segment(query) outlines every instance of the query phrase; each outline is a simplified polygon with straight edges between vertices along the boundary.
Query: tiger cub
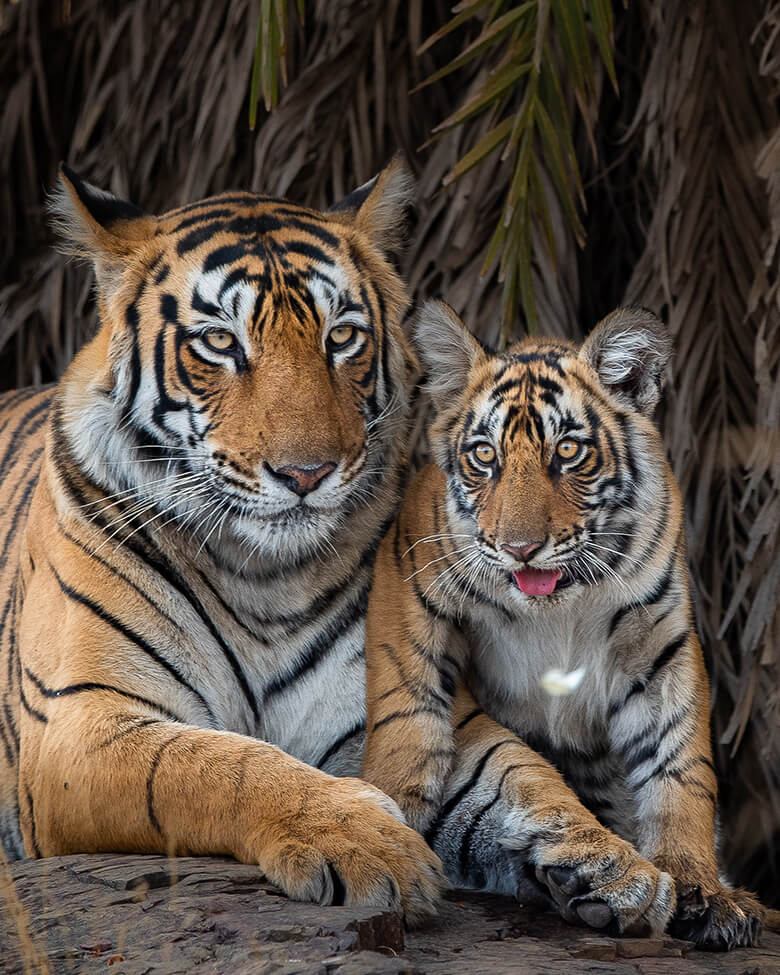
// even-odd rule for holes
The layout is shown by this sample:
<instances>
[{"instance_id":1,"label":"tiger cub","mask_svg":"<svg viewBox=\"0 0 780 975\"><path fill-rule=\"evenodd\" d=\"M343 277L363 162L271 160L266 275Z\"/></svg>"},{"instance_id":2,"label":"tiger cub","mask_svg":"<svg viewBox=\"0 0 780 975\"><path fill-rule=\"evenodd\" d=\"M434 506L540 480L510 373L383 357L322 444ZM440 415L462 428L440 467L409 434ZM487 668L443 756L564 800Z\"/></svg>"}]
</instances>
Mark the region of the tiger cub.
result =
<instances>
[{"instance_id":1,"label":"tiger cub","mask_svg":"<svg viewBox=\"0 0 780 975\"><path fill-rule=\"evenodd\" d=\"M568 920L618 932L669 930L704 947L727 948L756 943L764 911L752 894L727 888L719 879L715 850L716 779L710 748L708 680L691 613L680 494L652 419L671 347L661 322L645 308L620 308L600 323L580 348L565 341L529 338L496 355L483 349L448 305L431 302L420 315L415 331L438 413L430 435L436 461L419 472L378 554L367 622L368 730L363 776L394 798L464 885L504 890L524 899L542 895ZM546 671L578 671L582 682L568 695L553 696L542 688ZM458 821L468 807L474 817L467 832L458 831ZM472 759L451 772L454 749Z\"/></svg>"}]
</instances>

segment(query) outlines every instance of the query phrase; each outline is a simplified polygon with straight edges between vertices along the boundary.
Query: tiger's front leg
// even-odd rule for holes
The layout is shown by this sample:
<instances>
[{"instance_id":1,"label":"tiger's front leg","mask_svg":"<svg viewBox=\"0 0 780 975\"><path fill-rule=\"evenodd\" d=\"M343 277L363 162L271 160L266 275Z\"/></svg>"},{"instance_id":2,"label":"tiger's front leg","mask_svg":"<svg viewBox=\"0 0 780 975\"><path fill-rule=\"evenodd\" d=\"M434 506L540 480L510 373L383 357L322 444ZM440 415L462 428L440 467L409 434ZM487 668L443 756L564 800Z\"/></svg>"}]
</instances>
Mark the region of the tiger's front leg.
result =
<instances>
[{"instance_id":1,"label":"tiger's front leg","mask_svg":"<svg viewBox=\"0 0 780 975\"><path fill-rule=\"evenodd\" d=\"M677 909L670 925L671 932L704 948L727 949L756 944L765 912L758 900L746 890L727 888L719 878L715 844L717 782L711 755L708 703L709 689L700 647L695 634L689 628L670 640L656 658L650 673L633 685L612 710L611 735L613 746L623 757L629 784L637 800L637 846L641 853L675 878L678 898Z\"/></svg>"},{"instance_id":2,"label":"tiger's front leg","mask_svg":"<svg viewBox=\"0 0 780 975\"><path fill-rule=\"evenodd\" d=\"M675 905L674 885L669 874L642 857L631 845L601 825L583 805L551 764L480 710L464 688L458 690L454 708L455 764L438 818L426 835L456 884L514 894L522 901L550 900L567 921L617 933L662 933Z\"/></svg>"},{"instance_id":3,"label":"tiger's front leg","mask_svg":"<svg viewBox=\"0 0 780 975\"><path fill-rule=\"evenodd\" d=\"M329 904L367 905L402 910L411 923L435 913L435 903L445 883L436 858L419 835L401 823L397 806L385 795L360 780L330 776L255 738L219 729L218 712L196 678L162 666L164 651L145 645L142 637L88 595L96 574L78 576L71 560L67 582L41 553L23 607L18 664L21 685L19 791L20 819L27 854L49 856L83 852L123 852L232 856L245 863L255 864L291 898Z\"/></svg>"}]
</instances>

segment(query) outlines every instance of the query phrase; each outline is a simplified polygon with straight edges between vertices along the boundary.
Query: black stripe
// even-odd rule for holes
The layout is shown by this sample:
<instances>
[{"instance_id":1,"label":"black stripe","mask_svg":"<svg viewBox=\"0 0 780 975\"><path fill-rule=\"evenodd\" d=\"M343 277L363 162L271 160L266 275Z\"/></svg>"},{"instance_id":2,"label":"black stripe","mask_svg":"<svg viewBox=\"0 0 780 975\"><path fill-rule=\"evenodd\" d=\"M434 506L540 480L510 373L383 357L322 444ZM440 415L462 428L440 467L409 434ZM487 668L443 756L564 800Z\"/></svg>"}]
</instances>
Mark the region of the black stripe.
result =
<instances>
[{"instance_id":1,"label":"black stripe","mask_svg":"<svg viewBox=\"0 0 780 975\"><path fill-rule=\"evenodd\" d=\"M91 559L96 561L110 572L129 586L152 607L157 614L176 627L180 627L180 620L175 619L161 608L147 593L128 576L97 553L91 550L88 546L61 525L60 530L67 539L82 550Z\"/></svg>"},{"instance_id":2,"label":"black stripe","mask_svg":"<svg viewBox=\"0 0 780 975\"><path fill-rule=\"evenodd\" d=\"M320 248L313 244L302 240L295 240L286 242L285 247L286 252L302 256L309 260L319 263L330 265L334 264L334 260Z\"/></svg>"},{"instance_id":3,"label":"black stripe","mask_svg":"<svg viewBox=\"0 0 780 975\"><path fill-rule=\"evenodd\" d=\"M442 720L447 716L439 710L428 706L420 706L410 710L393 712L374 722L372 731L376 731L379 728L385 725L401 719L418 717L418 715L427 714Z\"/></svg>"},{"instance_id":4,"label":"black stripe","mask_svg":"<svg viewBox=\"0 0 780 975\"><path fill-rule=\"evenodd\" d=\"M494 797L479 810L472 818L462 834L459 855L459 860L462 877L466 877L470 874L468 868L473 838L482 820L500 799L504 783L507 777L511 772L522 768L533 767L539 767L537 762L529 766L525 764L512 764L505 769L497 786ZM481 865L477 864L478 870L482 874ZM484 882L475 886L484 886Z\"/></svg>"},{"instance_id":5,"label":"black stripe","mask_svg":"<svg viewBox=\"0 0 780 975\"><path fill-rule=\"evenodd\" d=\"M622 701L611 704L607 714L612 718L623 709L629 700L636 694L644 691L648 685L661 669L672 660L676 654L686 642L690 631L686 629L679 637L669 643L656 658L645 676L636 679Z\"/></svg>"},{"instance_id":6,"label":"black stripe","mask_svg":"<svg viewBox=\"0 0 780 975\"><path fill-rule=\"evenodd\" d=\"M0 739L2 741L7 763L10 768L15 768L15 759L14 752L11 745L11 740L9 739L5 730L3 716L0 714Z\"/></svg>"},{"instance_id":7,"label":"black stripe","mask_svg":"<svg viewBox=\"0 0 780 975\"><path fill-rule=\"evenodd\" d=\"M677 559L676 549L672 554L662 576L648 592L639 600L623 606L618 609L612 618L607 636L611 637L617 627L625 615L635 608L650 606L660 601L668 591L672 580Z\"/></svg>"},{"instance_id":8,"label":"black stripe","mask_svg":"<svg viewBox=\"0 0 780 975\"><path fill-rule=\"evenodd\" d=\"M34 856L41 859L42 855L37 838L37 830L35 818L34 805L31 792L29 788L25 788L26 797L29 807L29 811L31 826L31 838Z\"/></svg>"},{"instance_id":9,"label":"black stripe","mask_svg":"<svg viewBox=\"0 0 780 975\"><path fill-rule=\"evenodd\" d=\"M64 594L73 601L84 606L113 629L144 652L164 669L179 683L188 690L198 699L208 715L212 725L217 723L213 712L203 695L181 674L179 670L157 651L149 642L110 613L103 607L88 597L69 586L59 575L54 567L50 563L50 568Z\"/></svg>"},{"instance_id":10,"label":"black stripe","mask_svg":"<svg viewBox=\"0 0 780 975\"><path fill-rule=\"evenodd\" d=\"M426 832L425 837L430 846L433 847L434 841L446 819L467 794L472 790L479 780L485 767L492 756L499 748L507 744L521 744L517 738L507 738L495 743L485 752L472 773L469 779L443 806L436 820Z\"/></svg>"},{"instance_id":11,"label":"black stripe","mask_svg":"<svg viewBox=\"0 0 780 975\"><path fill-rule=\"evenodd\" d=\"M109 738L101 742L96 748L99 749L109 747L131 733L154 724L160 724L159 719L153 718L146 718L134 720L127 726L118 731Z\"/></svg>"},{"instance_id":12,"label":"black stripe","mask_svg":"<svg viewBox=\"0 0 780 975\"><path fill-rule=\"evenodd\" d=\"M14 721L13 714L11 710L10 704L7 700L3 706L3 710L6 726L11 734L11 738L14 746L16 755L18 756L20 748L19 736L16 725Z\"/></svg>"},{"instance_id":13,"label":"black stripe","mask_svg":"<svg viewBox=\"0 0 780 975\"><path fill-rule=\"evenodd\" d=\"M460 730L478 716L484 714L484 711L480 708L476 708L470 712L455 726L455 730Z\"/></svg>"},{"instance_id":14,"label":"black stripe","mask_svg":"<svg viewBox=\"0 0 780 975\"><path fill-rule=\"evenodd\" d=\"M669 765L674 762L682 750L689 742L689 737L680 741L658 765L639 782L632 786L633 791L638 791L654 778L661 777L674 777L679 779L680 775L686 768L690 767L686 762L682 768L674 769L670 769Z\"/></svg>"},{"instance_id":15,"label":"black stripe","mask_svg":"<svg viewBox=\"0 0 780 975\"><path fill-rule=\"evenodd\" d=\"M337 739L313 765L317 768L322 768L330 758L332 758L343 746L348 741L360 733L365 729L365 721L361 720Z\"/></svg>"},{"instance_id":16,"label":"black stripe","mask_svg":"<svg viewBox=\"0 0 780 975\"><path fill-rule=\"evenodd\" d=\"M25 413L17 424L8 441L5 453L0 461L0 471L5 472L8 468L9 461L18 451L22 445L21 441L22 435L26 438L32 436L45 422L47 417L39 415L48 409L51 399L51 395L47 395L37 404ZM29 429L25 428L29 422Z\"/></svg>"},{"instance_id":17,"label":"black stripe","mask_svg":"<svg viewBox=\"0 0 780 975\"><path fill-rule=\"evenodd\" d=\"M685 643L690 632L686 629L681 635L669 643L654 661L651 667L647 678L647 682L651 681L656 674L672 659Z\"/></svg>"},{"instance_id":18,"label":"black stripe","mask_svg":"<svg viewBox=\"0 0 780 975\"><path fill-rule=\"evenodd\" d=\"M146 286L145 278L138 287L132 301L125 310L125 323L131 334L132 349L130 359L130 382L127 399L124 407L123 416L127 417L132 409L141 383L141 370L142 372L139 339L139 327L140 317L138 307L138 303Z\"/></svg>"},{"instance_id":19,"label":"black stripe","mask_svg":"<svg viewBox=\"0 0 780 975\"><path fill-rule=\"evenodd\" d=\"M184 218L169 231L170 234L175 234L192 226L209 221L230 217L235 215L235 209L224 207L215 207L211 209L206 208L191 216Z\"/></svg>"},{"instance_id":20,"label":"black stripe","mask_svg":"<svg viewBox=\"0 0 780 975\"><path fill-rule=\"evenodd\" d=\"M43 724L48 723L48 717L30 705L26 698L23 687L20 682L19 691L21 703L26 712L37 721Z\"/></svg>"},{"instance_id":21,"label":"black stripe","mask_svg":"<svg viewBox=\"0 0 780 975\"><path fill-rule=\"evenodd\" d=\"M24 518L25 511L31 503L33 494L38 482L39 470L34 476L30 476L12 513L10 519L11 526L6 534L0 556L0 571L6 568L10 546L19 532L25 530L26 522ZM27 466L18 484L24 483L24 478L30 475L32 466L39 461L44 448L40 448L33 453Z\"/></svg>"},{"instance_id":22,"label":"black stripe","mask_svg":"<svg viewBox=\"0 0 780 975\"><path fill-rule=\"evenodd\" d=\"M309 671L313 669L345 634L364 617L367 608L369 587L365 587L360 593L356 601L339 615L335 621L329 621L318 635L305 646L295 667L290 671L277 677L269 683L264 693L264 702L268 702L271 698L287 690Z\"/></svg>"},{"instance_id":23,"label":"black stripe","mask_svg":"<svg viewBox=\"0 0 780 975\"><path fill-rule=\"evenodd\" d=\"M687 712L680 712L671 717L651 741L638 748L641 743L655 728L647 729L641 736L636 736L621 750L624 756L625 770L629 774L636 770L640 765L656 756L663 741L673 730L679 726L683 719L687 716Z\"/></svg>"},{"instance_id":24,"label":"black stripe","mask_svg":"<svg viewBox=\"0 0 780 975\"><path fill-rule=\"evenodd\" d=\"M358 559L343 578L317 596L297 613L281 613L271 616L253 614L255 621L264 626L288 625L293 624L297 630L319 618L325 609L331 606L339 595L347 589L360 571L373 565L377 550L393 520L392 515L382 523L377 533L362 551ZM235 618L235 612L223 602L225 609Z\"/></svg>"},{"instance_id":25,"label":"black stripe","mask_svg":"<svg viewBox=\"0 0 780 975\"><path fill-rule=\"evenodd\" d=\"M284 227L293 227L311 235L318 239L327 246L338 250L340 243L340 239L316 224L307 220L289 215L289 211L284 211L277 209L276 214L284 213L287 217L284 222Z\"/></svg>"},{"instance_id":26,"label":"black stripe","mask_svg":"<svg viewBox=\"0 0 780 975\"><path fill-rule=\"evenodd\" d=\"M107 691L124 697L159 711L171 720L186 723L183 719L173 712L149 699L107 684L89 681L68 685L62 688L54 689L47 687L29 668L25 667L25 672L28 677L35 685L43 697L54 699L90 691Z\"/></svg>"},{"instance_id":27,"label":"black stripe","mask_svg":"<svg viewBox=\"0 0 780 975\"><path fill-rule=\"evenodd\" d=\"M387 642L381 642L377 647L385 652L397 670L401 681L401 685L393 688L378 697L377 702L391 696L403 687L416 702L426 699L439 705L442 710L447 710L450 706L449 699L441 695L431 686L430 682L410 679L405 672L400 655L394 646ZM425 660L432 660L431 655L417 643L414 648Z\"/></svg>"},{"instance_id":28,"label":"black stripe","mask_svg":"<svg viewBox=\"0 0 780 975\"><path fill-rule=\"evenodd\" d=\"M409 574L408 582L411 586L415 596L423 609L428 615L456 626L457 619L425 594L416 580L416 575L418 568L415 551L407 533L404 532L404 542L406 546L406 551L409 555L413 572ZM396 563L400 573L403 562L403 558L400 548L400 514L395 522L393 540L393 546ZM438 550L442 551L441 543Z\"/></svg>"},{"instance_id":29,"label":"black stripe","mask_svg":"<svg viewBox=\"0 0 780 975\"><path fill-rule=\"evenodd\" d=\"M164 751L177 740L179 739L184 732L177 732L159 747L152 760L147 782L147 811L150 822L156 831L162 836L162 830L154 809L154 780Z\"/></svg>"}]
</instances>

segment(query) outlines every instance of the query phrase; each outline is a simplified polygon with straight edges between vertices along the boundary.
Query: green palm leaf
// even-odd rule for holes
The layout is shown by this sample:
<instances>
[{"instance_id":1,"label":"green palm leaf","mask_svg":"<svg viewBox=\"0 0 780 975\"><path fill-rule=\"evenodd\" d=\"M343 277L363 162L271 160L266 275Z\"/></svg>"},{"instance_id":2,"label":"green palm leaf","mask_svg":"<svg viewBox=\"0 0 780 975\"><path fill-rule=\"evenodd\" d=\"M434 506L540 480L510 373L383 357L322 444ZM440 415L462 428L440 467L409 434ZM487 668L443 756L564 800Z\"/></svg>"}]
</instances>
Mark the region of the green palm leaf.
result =
<instances>
[{"instance_id":1,"label":"green palm leaf","mask_svg":"<svg viewBox=\"0 0 780 975\"><path fill-rule=\"evenodd\" d=\"M495 66L485 82L432 131L435 136L466 123L490 109L501 119L467 151L444 178L445 185L456 180L501 147L503 160L510 160L513 170L500 222L486 251L482 274L487 273L500 255L499 279L504 285L502 342L509 342L516 322L518 299L527 331L536 331L537 319L532 267L540 243L555 261L555 239L542 169L546 171L577 241L582 244L584 236L581 214L585 200L572 135L572 122L560 81L561 64L553 52L561 52L564 72L593 145L589 108L596 94L595 58L599 55L612 82L616 84L612 50L612 10L607 0L534 0L519 4L496 2L485 17L480 3L462 4L455 17L424 43L423 50L476 16L484 17L480 33L454 59L428 77L418 89L444 78L478 57Z\"/></svg>"}]
</instances>

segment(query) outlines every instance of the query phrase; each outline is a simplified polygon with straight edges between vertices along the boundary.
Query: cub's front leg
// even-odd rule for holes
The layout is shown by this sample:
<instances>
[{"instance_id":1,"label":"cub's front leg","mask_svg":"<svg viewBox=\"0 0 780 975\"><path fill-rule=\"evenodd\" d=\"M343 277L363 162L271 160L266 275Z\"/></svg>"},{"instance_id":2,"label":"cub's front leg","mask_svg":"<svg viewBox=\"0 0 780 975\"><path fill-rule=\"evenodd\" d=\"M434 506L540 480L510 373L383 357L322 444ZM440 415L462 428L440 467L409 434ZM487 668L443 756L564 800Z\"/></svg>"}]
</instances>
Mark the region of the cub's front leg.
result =
<instances>
[{"instance_id":1,"label":"cub's front leg","mask_svg":"<svg viewBox=\"0 0 780 975\"><path fill-rule=\"evenodd\" d=\"M206 690L193 676L177 678L160 663L164 653L140 646L143 639L109 611L97 612L90 596L58 602L58 591L68 584L41 558L26 597L21 636L21 683L19 793L21 827L27 852L35 857L97 851L231 856L257 866L291 898L330 904L368 905L402 910L411 923L431 915L444 884L437 859L418 834L402 824L396 804L361 780L333 778L258 740L205 725L216 724ZM35 611L44 604L54 608L50 614Z\"/></svg>"},{"instance_id":2,"label":"cub's front leg","mask_svg":"<svg viewBox=\"0 0 780 975\"><path fill-rule=\"evenodd\" d=\"M434 570L426 575L405 561L403 548L409 544L401 525L401 515L379 547L366 623L366 682L367 730L362 776L393 798L399 805L409 825L423 833L439 811L454 755L452 735L452 704L465 650L463 638L448 619L435 611L423 591L436 576Z\"/></svg>"},{"instance_id":3,"label":"cub's front leg","mask_svg":"<svg viewBox=\"0 0 780 975\"><path fill-rule=\"evenodd\" d=\"M639 854L631 845L601 825L583 805L551 764L479 709L464 688L458 690L454 709L456 759L440 813L427 835L451 877L458 884L515 894L522 901L549 899L567 921L617 933L659 933L665 929L676 900L672 878Z\"/></svg>"},{"instance_id":4,"label":"cub's front leg","mask_svg":"<svg viewBox=\"0 0 780 975\"><path fill-rule=\"evenodd\" d=\"M614 748L622 754L629 783L637 799L638 850L675 878L678 897L677 909L670 926L671 933L706 948L727 949L756 944L765 912L758 900L745 890L725 887L719 878L715 846L715 823L717 784L710 748L709 687L698 640L687 622L679 619L677 628L657 653L652 664L612 706L610 734Z\"/></svg>"}]
</instances>

